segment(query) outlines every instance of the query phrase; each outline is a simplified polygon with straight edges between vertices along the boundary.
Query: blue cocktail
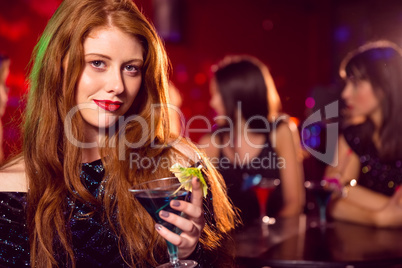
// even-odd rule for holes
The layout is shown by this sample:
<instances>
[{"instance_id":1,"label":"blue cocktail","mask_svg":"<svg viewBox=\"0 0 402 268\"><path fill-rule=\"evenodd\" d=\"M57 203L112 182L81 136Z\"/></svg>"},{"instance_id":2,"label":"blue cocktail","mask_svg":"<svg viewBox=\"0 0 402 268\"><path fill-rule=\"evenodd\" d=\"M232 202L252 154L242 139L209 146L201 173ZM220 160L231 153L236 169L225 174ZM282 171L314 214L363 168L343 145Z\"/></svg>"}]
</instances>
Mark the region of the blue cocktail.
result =
<instances>
[{"instance_id":1,"label":"blue cocktail","mask_svg":"<svg viewBox=\"0 0 402 268\"><path fill-rule=\"evenodd\" d=\"M333 185L324 180L323 180L315 182L316 181L306 181L305 183L305 187L314 195L319 208L319 212L320 222L321 226L325 226L327 222L326 215L327 206L331 196L336 189L335 189Z\"/></svg>"},{"instance_id":2,"label":"blue cocktail","mask_svg":"<svg viewBox=\"0 0 402 268\"><path fill-rule=\"evenodd\" d=\"M187 201L188 193L184 188L180 188L182 185L176 177L171 177L167 178L164 178L143 183L136 185L130 190L134 195L135 197L147 211L156 222L162 225L171 231L180 234L181 230L174 225L167 222L160 218L159 213L162 210L179 215L183 214L179 211L175 210L170 207L170 201L175 200L183 200ZM171 262L157 267L160 268L174 267L176 268L185 267L189 268L197 266L197 262L190 260L178 260L177 247L168 241L166 241Z\"/></svg>"}]
</instances>

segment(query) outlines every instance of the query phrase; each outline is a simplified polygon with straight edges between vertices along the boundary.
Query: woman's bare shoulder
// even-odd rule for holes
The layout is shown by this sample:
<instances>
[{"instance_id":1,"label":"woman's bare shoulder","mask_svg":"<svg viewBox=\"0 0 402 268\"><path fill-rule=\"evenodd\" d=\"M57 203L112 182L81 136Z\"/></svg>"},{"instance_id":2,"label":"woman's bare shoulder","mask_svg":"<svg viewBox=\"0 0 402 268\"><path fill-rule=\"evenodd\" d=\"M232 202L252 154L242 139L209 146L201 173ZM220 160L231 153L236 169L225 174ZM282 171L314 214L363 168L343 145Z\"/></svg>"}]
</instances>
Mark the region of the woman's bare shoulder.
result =
<instances>
[{"instance_id":1,"label":"woman's bare shoulder","mask_svg":"<svg viewBox=\"0 0 402 268\"><path fill-rule=\"evenodd\" d=\"M285 143L292 140L294 134L298 134L297 126L292 122L290 121L284 121L273 129L272 133L275 134L278 141L282 141L282 140L286 141Z\"/></svg>"},{"instance_id":2,"label":"woman's bare shoulder","mask_svg":"<svg viewBox=\"0 0 402 268\"><path fill-rule=\"evenodd\" d=\"M28 192L28 182L26 176L25 170L25 166L24 162L22 158L18 158L10 162L3 166L0 170L0 192Z\"/></svg>"},{"instance_id":3,"label":"woman's bare shoulder","mask_svg":"<svg viewBox=\"0 0 402 268\"><path fill-rule=\"evenodd\" d=\"M303 157L300 154L302 153L301 148L301 143L298 128L296 124L294 122L290 121L286 121L276 126L276 128L272 131L271 136L271 141L278 152L292 148L296 150L299 157Z\"/></svg>"}]
</instances>

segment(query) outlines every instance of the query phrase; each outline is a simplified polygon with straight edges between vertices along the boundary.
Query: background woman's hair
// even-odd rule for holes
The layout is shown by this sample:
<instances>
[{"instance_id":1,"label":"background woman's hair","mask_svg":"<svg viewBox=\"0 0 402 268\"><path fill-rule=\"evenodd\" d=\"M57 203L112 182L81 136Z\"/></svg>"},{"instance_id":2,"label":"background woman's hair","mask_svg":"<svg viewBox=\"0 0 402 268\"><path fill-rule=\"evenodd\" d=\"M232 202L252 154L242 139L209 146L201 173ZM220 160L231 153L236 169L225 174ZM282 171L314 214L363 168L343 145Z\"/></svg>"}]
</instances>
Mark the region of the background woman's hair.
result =
<instances>
[{"instance_id":1,"label":"background woman's hair","mask_svg":"<svg viewBox=\"0 0 402 268\"><path fill-rule=\"evenodd\" d=\"M23 153L29 185L27 213L31 247L31 266L48 267L57 266L54 248L64 249L68 265L75 267L74 254L71 243L71 233L66 224L65 212L71 212L66 203L67 196L93 206L100 211L104 211L103 217L109 224L118 237L121 255L130 266L150 267L165 257L166 244L153 228L152 220L128 191L132 184L157 177L169 175L168 169L157 169L156 174L147 169L139 169L129 166L129 155L133 152L150 159L167 158L173 161L180 154L167 146L169 139L169 127L166 109L169 65L163 45L152 26L131 0L65 0L51 18L32 55L32 67L30 75L30 88L23 128ZM71 120L71 124L64 123L75 104L75 89L84 67L84 52L83 43L88 34L100 27L115 27L127 34L133 35L141 42L144 52L144 59L141 88L126 116L136 115L145 121L149 131L143 135L144 128L138 121L132 120L120 128L101 144L101 154L105 167L104 193L98 200L92 196L81 182L80 172L82 149L70 142L71 137L83 143L82 120L80 113L75 113ZM201 240L208 248L216 248L222 235L233 227L235 218L232 209L224 194L225 188L222 180L213 169L209 178L211 194L218 198L213 201L216 225L208 221ZM141 139L143 146L136 148L129 148L127 144L133 144Z\"/></svg>"},{"instance_id":2,"label":"background woman's hair","mask_svg":"<svg viewBox=\"0 0 402 268\"><path fill-rule=\"evenodd\" d=\"M402 50L396 45L388 41L382 40L375 42L370 42L349 53L342 62L340 68L340 76L345 79L351 78L369 81L373 88L374 92L380 103L382 114L382 124L379 131L381 145L380 150L380 155L383 160L391 160L402 159L402 139L398 132L402 127L402 106L398 103L402 98Z\"/></svg>"},{"instance_id":3,"label":"background woman's hair","mask_svg":"<svg viewBox=\"0 0 402 268\"><path fill-rule=\"evenodd\" d=\"M214 75L217 84L218 90L222 96L222 100L228 117L235 122L238 105L241 107L241 114L246 121L252 118L259 118L261 119L250 120L249 128L254 129L259 129L266 128L266 119L271 119L278 115L280 108L280 100L277 91L267 67L261 62L255 58L248 56L230 56L221 61Z\"/></svg>"}]
</instances>

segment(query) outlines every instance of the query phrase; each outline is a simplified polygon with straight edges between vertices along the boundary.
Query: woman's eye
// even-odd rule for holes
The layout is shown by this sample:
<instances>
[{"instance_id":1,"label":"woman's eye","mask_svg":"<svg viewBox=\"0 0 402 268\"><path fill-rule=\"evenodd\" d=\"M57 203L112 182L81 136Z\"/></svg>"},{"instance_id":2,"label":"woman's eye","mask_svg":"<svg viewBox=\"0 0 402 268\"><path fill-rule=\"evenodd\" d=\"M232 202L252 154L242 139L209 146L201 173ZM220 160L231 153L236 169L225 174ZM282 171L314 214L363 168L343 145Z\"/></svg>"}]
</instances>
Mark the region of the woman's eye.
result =
<instances>
[{"instance_id":1,"label":"woman's eye","mask_svg":"<svg viewBox=\"0 0 402 268\"><path fill-rule=\"evenodd\" d=\"M126 66L126 70L131 72L136 70L136 67L131 65L127 65L129 66Z\"/></svg>"},{"instance_id":2,"label":"woman's eye","mask_svg":"<svg viewBox=\"0 0 402 268\"><path fill-rule=\"evenodd\" d=\"M139 71L139 68L133 65L127 65L126 67L125 65L125 69L124 67L125 71L126 71L130 73L135 74Z\"/></svg>"},{"instance_id":3,"label":"woman's eye","mask_svg":"<svg viewBox=\"0 0 402 268\"><path fill-rule=\"evenodd\" d=\"M349 78L348 81L348 82L354 86L356 86L358 83L358 79L357 79L353 76Z\"/></svg>"},{"instance_id":4,"label":"woman's eye","mask_svg":"<svg viewBox=\"0 0 402 268\"><path fill-rule=\"evenodd\" d=\"M92 61L90 62L93 67L98 68L103 68L105 65L103 61L95 60L97 61Z\"/></svg>"}]
</instances>

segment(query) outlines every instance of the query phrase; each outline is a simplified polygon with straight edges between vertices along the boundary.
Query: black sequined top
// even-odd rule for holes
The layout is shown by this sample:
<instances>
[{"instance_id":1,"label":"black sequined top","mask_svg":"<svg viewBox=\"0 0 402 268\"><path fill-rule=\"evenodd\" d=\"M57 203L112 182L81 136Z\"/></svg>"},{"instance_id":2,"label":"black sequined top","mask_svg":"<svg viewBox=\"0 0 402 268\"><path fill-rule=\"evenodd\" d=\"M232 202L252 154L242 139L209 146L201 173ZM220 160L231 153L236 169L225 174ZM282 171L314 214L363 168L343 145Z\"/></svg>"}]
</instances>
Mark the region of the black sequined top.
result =
<instances>
[{"instance_id":1,"label":"black sequined top","mask_svg":"<svg viewBox=\"0 0 402 268\"><path fill-rule=\"evenodd\" d=\"M28 236L25 223L25 215L24 210L26 197L26 193L10 192L0 192L0 267L29 267L29 247Z\"/></svg>"},{"instance_id":2,"label":"black sequined top","mask_svg":"<svg viewBox=\"0 0 402 268\"><path fill-rule=\"evenodd\" d=\"M402 159L398 159L393 161L383 161L380 159L378 151L371 139L372 135L372 126L367 122L362 124L347 127L343 132L346 141L350 147L360 158L361 168L360 174L358 180L358 184L374 191L385 195L390 196L394 193L396 187L402 183Z\"/></svg>"},{"instance_id":3,"label":"black sequined top","mask_svg":"<svg viewBox=\"0 0 402 268\"><path fill-rule=\"evenodd\" d=\"M77 267L128 267L121 258L118 248L118 239L114 233L110 230L108 223L103 223L100 218L100 212L96 213L91 217L86 217L83 221L83 216L93 210L90 206L76 201L75 203L68 199L69 205L74 207L73 216L68 224L71 230L74 251ZM0 195L0 212L1 216L0 229L1 227L0 238L1 247L0 256L0 265L3 267L16 267L29 266L29 249L28 236L25 223L26 219L24 208L26 201L26 193L18 193L2 192ZM100 159L91 163L86 163L82 165L81 177L90 192L97 197L101 191L101 187L99 187L104 175L104 168ZM65 267L63 254L55 256L59 261L61 267Z\"/></svg>"},{"instance_id":4,"label":"black sequined top","mask_svg":"<svg viewBox=\"0 0 402 268\"><path fill-rule=\"evenodd\" d=\"M77 267L129 267L123 260L119 252L117 236L112 231L108 223L101 220L101 215L100 211L96 211L92 216L83 218L83 215L93 211L92 206L68 199L69 206L74 206L73 216L68 224L72 234L73 246ZM30 261L28 235L25 222L26 222L25 210L26 198L26 193L10 192L0 192L0 267L29 267ZM82 165L81 178L90 192L96 197L102 192L102 187L101 183L104 175L104 168L100 159L91 163L86 163ZM200 244L195 252L187 259L193 259L201 263L205 263L202 259L202 250ZM69 266L64 262L65 257L62 253L55 256L59 263L60 268Z\"/></svg>"}]
</instances>

